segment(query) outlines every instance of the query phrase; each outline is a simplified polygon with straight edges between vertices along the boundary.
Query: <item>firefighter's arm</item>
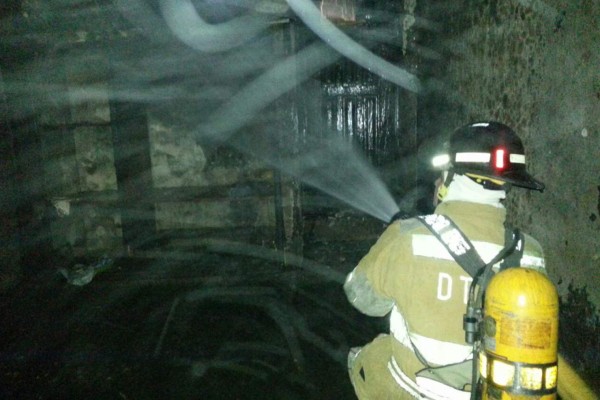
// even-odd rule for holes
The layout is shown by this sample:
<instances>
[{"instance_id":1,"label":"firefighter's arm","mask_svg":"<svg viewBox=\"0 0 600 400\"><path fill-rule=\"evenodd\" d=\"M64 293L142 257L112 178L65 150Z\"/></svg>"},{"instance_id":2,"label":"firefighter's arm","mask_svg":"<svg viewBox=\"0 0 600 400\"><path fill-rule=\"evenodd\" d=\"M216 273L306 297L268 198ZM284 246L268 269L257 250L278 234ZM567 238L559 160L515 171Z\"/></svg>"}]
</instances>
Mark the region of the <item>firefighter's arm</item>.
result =
<instances>
[{"instance_id":1,"label":"firefighter's arm","mask_svg":"<svg viewBox=\"0 0 600 400\"><path fill-rule=\"evenodd\" d=\"M389 281L386 276L392 262L391 254L396 250L395 248L399 238L399 221L389 226L370 250L363 258L358 265L347 277L344 286L345 293L350 303L357 309L363 313L370 316L383 316L390 312L394 305L394 301L391 294L386 289L386 283Z\"/></svg>"},{"instance_id":2,"label":"firefighter's arm","mask_svg":"<svg viewBox=\"0 0 600 400\"><path fill-rule=\"evenodd\" d=\"M367 315L376 317L383 316L390 312L394 304L393 300L382 296L377 293L369 282L365 273L355 268L347 277L344 286L344 290L349 301L353 306L361 312Z\"/></svg>"}]
</instances>

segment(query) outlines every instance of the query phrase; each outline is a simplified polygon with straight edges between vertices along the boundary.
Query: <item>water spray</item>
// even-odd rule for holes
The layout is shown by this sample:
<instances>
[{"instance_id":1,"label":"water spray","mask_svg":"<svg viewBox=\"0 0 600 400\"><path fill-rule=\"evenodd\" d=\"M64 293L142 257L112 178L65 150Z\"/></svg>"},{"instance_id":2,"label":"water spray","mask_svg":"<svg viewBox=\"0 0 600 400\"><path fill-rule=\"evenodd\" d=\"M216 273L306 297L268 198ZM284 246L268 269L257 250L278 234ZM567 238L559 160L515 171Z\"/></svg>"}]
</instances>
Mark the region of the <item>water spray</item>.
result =
<instances>
[{"instance_id":1,"label":"water spray","mask_svg":"<svg viewBox=\"0 0 600 400\"><path fill-rule=\"evenodd\" d=\"M299 149L288 154L281 154L284 149L276 151L266 151L278 136L279 131L264 130L262 135L244 136L232 138L230 144L240 151L261 158L266 162L285 173L296 178L313 187L340 200L356 209L387 223L399 212L399 208L386 186L372 165L346 140L333 132L322 137L305 138Z\"/></svg>"}]
</instances>

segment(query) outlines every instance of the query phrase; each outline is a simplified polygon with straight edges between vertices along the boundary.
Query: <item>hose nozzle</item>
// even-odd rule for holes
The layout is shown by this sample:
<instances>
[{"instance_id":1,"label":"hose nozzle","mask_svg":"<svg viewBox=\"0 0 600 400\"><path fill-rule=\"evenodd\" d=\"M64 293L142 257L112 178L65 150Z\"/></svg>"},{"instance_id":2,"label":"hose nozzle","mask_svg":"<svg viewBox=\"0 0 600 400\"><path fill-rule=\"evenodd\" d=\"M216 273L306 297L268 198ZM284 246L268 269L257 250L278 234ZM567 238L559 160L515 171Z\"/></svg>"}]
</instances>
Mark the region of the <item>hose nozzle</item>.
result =
<instances>
[{"instance_id":1,"label":"hose nozzle","mask_svg":"<svg viewBox=\"0 0 600 400\"><path fill-rule=\"evenodd\" d=\"M403 211L398 211L397 213L393 215L388 224L391 224L398 220L411 218L409 217L411 216L407 213Z\"/></svg>"}]
</instances>

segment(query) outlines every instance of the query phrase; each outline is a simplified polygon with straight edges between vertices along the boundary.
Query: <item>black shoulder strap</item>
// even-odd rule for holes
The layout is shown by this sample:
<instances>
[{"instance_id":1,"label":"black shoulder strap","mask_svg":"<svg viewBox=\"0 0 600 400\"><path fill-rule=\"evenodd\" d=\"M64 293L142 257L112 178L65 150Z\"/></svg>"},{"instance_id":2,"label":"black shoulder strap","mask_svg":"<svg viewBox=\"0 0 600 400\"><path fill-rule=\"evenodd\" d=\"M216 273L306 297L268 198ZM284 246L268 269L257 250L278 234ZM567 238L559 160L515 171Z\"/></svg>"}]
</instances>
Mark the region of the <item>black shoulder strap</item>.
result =
<instances>
[{"instance_id":1,"label":"black shoulder strap","mask_svg":"<svg viewBox=\"0 0 600 400\"><path fill-rule=\"evenodd\" d=\"M513 229L507 228L505 231L505 245L507 245L515 239L515 235L518 235L517 243L515 249L505 257L500 267L500 271L511 267L517 267L521 266L521 260L523 256L524 251L525 239L524 235L520 231Z\"/></svg>"},{"instance_id":2,"label":"black shoulder strap","mask_svg":"<svg viewBox=\"0 0 600 400\"><path fill-rule=\"evenodd\" d=\"M417 219L423 223L432 233L446 248L459 265L473 278L481 268L485 266L485 262L481 258L473 245L453 221L449 217L439 214L432 214L424 216L418 216Z\"/></svg>"},{"instance_id":3,"label":"black shoulder strap","mask_svg":"<svg viewBox=\"0 0 600 400\"><path fill-rule=\"evenodd\" d=\"M455 260L471 277L475 277L479 270L486 265L477 252L474 246L459 228L449 217L439 214L433 214L417 217L446 248ZM496 257L504 260L500 267L500 270L511 267L518 267L524 251L524 235L518 230L505 229L505 249Z\"/></svg>"}]
</instances>

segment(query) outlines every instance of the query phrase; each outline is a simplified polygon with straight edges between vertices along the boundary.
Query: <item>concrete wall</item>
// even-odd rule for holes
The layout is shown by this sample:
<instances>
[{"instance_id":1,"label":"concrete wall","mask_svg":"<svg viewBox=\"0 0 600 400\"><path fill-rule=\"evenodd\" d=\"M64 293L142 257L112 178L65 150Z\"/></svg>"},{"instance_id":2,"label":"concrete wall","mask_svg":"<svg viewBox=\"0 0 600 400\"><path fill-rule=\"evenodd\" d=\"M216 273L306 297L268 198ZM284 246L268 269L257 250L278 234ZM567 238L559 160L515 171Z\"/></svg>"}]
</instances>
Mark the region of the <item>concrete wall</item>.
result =
<instances>
[{"instance_id":1,"label":"concrete wall","mask_svg":"<svg viewBox=\"0 0 600 400\"><path fill-rule=\"evenodd\" d=\"M438 35L437 50L445 56L432 75L439 79L436 106L425 110L430 130L435 126L448 130L477 119L496 119L514 127L525 143L530 171L547 185L544 193L512 190L507 204L514 224L535 236L545 248L549 273L563 295L571 282L577 287L586 287L591 301L600 307L600 118L600 50L600 1L520 0L502 1L486 0L477 2L459 1L448 3L439 9L432 5L425 7L431 18L445 27Z\"/></svg>"}]
</instances>

